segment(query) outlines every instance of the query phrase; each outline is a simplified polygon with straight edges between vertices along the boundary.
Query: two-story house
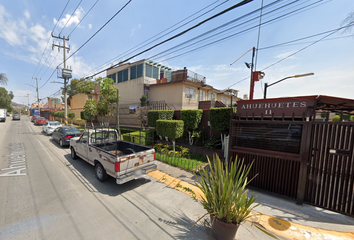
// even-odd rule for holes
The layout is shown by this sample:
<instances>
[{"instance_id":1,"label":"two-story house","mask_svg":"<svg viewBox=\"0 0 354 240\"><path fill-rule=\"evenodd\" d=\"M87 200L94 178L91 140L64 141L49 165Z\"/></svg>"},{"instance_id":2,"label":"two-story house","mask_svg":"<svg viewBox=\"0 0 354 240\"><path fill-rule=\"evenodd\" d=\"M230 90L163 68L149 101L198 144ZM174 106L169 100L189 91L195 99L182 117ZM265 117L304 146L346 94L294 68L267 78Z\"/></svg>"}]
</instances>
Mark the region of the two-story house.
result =
<instances>
[{"instance_id":1,"label":"two-story house","mask_svg":"<svg viewBox=\"0 0 354 240\"><path fill-rule=\"evenodd\" d=\"M175 71L168 67L149 60L141 60L133 63L123 63L116 67L107 70L107 77L113 79L119 91L120 99L120 104L130 104L139 103L142 95L146 95L149 102L159 102L164 101L170 109L176 110L187 109L199 109L197 108L209 109L205 106L216 107L219 101L219 106L230 106L231 102L231 94L236 94L233 102L236 102L237 92L236 90L230 91L221 91L206 84L206 78L185 68L184 69Z\"/></svg>"}]
</instances>

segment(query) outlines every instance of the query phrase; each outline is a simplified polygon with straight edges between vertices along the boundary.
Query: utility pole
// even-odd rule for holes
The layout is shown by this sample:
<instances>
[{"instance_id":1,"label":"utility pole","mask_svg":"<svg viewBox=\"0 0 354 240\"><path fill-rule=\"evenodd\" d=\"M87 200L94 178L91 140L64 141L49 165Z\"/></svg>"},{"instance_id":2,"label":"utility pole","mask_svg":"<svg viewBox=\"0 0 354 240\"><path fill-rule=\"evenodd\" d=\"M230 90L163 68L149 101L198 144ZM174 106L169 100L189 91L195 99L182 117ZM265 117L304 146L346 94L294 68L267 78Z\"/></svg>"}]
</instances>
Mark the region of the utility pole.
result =
<instances>
[{"instance_id":1,"label":"utility pole","mask_svg":"<svg viewBox=\"0 0 354 240\"><path fill-rule=\"evenodd\" d=\"M40 116L40 111L39 98L38 83L38 78L34 78L36 81L36 85L37 99L38 109L38 113ZM27 98L28 96L30 94L27 94Z\"/></svg>"},{"instance_id":2,"label":"utility pole","mask_svg":"<svg viewBox=\"0 0 354 240\"><path fill-rule=\"evenodd\" d=\"M67 118L67 90L66 86L67 82L67 75L63 73L66 68L66 49L69 54L70 46L66 48L65 41L69 41L69 37L67 38L64 37L66 36L60 37L60 33L59 36L54 36L52 32L51 34L53 38L56 38L62 40L63 40L63 46L59 45L53 43L52 45L52 49L54 49L55 46L58 47L58 51L60 51L60 48L63 48L64 66L62 73L62 77L64 80L64 97L65 119L65 123L66 127L68 125Z\"/></svg>"},{"instance_id":3,"label":"utility pole","mask_svg":"<svg viewBox=\"0 0 354 240\"><path fill-rule=\"evenodd\" d=\"M255 80L253 76L254 59L255 55L255 47L253 47L252 50L252 60L250 68L251 70L250 86L249 100L253 100L254 90L254 82Z\"/></svg>"}]
</instances>

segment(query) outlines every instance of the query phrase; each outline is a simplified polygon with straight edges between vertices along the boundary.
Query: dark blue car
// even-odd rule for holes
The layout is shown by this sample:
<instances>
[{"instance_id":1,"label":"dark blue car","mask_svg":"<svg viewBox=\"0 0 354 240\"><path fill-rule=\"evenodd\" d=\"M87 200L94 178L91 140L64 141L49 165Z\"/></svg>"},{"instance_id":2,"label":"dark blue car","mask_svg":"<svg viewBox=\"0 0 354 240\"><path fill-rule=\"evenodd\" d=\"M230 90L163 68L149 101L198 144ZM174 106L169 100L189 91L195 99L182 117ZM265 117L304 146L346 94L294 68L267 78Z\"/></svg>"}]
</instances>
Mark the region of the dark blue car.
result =
<instances>
[{"instance_id":1,"label":"dark blue car","mask_svg":"<svg viewBox=\"0 0 354 240\"><path fill-rule=\"evenodd\" d=\"M70 139L73 137L81 136L81 132L77 127L69 126L62 126L55 129L52 135L52 139L58 142L61 147L70 145Z\"/></svg>"}]
</instances>

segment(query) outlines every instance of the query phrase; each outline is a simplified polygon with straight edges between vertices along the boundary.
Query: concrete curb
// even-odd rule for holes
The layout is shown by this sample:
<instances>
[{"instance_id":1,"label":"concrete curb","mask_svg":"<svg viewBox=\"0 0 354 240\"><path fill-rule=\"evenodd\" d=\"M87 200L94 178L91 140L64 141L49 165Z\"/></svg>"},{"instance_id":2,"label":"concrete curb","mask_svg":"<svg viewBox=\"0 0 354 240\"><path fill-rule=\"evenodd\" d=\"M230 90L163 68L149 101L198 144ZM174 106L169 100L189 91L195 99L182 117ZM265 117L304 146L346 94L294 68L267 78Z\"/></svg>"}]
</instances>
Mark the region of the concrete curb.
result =
<instances>
[{"instance_id":1,"label":"concrete curb","mask_svg":"<svg viewBox=\"0 0 354 240\"><path fill-rule=\"evenodd\" d=\"M354 232L343 232L331 230L326 230L307 226L291 222L274 217L263 214L253 210L251 220L256 222L263 226L268 232L284 239L308 239L321 240L325 239L342 240L354 240ZM201 200L203 195L198 187L194 185L171 176L163 172L157 170L148 174L148 175L165 184L168 186L186 194L197 200Z\"/></svg>"}]
</instances>

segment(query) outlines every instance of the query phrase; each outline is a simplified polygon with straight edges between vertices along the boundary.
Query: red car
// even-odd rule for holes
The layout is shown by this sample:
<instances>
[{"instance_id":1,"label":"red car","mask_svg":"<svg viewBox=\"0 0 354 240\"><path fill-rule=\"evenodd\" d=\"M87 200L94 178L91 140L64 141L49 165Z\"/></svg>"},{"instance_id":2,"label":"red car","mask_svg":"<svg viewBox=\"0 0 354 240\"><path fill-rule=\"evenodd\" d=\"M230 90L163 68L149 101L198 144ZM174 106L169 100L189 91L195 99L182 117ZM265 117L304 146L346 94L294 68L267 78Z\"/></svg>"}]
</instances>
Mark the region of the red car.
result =
<instances>
[{"instance_id":1,"label":"red car","mask_svg":"<svg viewBox=\"0 0 354 240\"><path fill-rule=\"evenodd\" d=\"M35 125L41 125L46 124L47 121L46 120L44 117L37 117L35 120Z\"/></svg>"},{"instance_id":2,"label":"red car","mask_svg":"<svg viewBox=\"0 0 354 240\"><path fill-rule=\"evenodd\" d=\"M35 115L34 115L31 120L31 121L35 123L36 119L37 118L41 116Z\"/></svg>"}]
</instances>

